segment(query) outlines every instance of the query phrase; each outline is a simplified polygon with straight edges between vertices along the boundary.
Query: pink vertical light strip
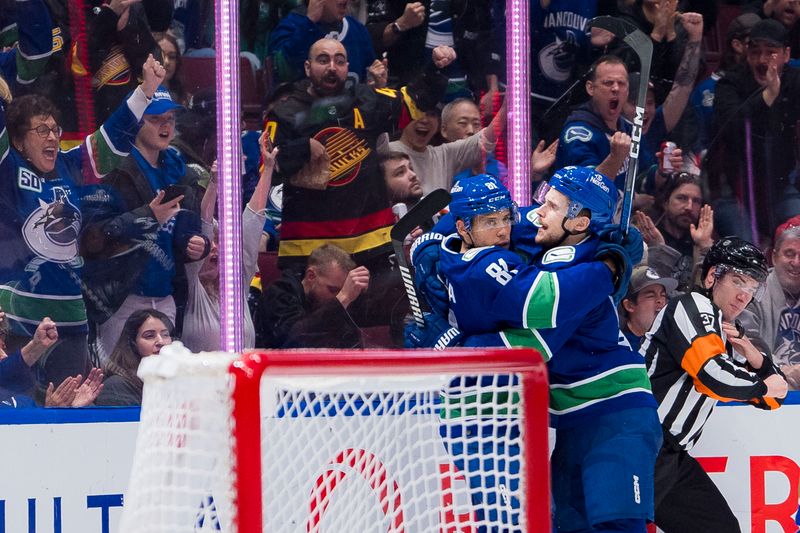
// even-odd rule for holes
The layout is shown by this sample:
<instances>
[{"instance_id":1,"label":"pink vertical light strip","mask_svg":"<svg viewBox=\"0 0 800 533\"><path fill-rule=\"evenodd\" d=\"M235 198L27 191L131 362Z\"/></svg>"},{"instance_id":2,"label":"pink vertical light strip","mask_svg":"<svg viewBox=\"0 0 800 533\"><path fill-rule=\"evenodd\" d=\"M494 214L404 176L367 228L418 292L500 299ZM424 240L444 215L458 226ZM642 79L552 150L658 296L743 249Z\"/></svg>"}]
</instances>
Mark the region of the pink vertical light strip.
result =
<instances>
[{"instance_id":1,"label":"pink vertical light strip","mask_svg":"<svg viewBox=\"0 0 800 533\"><path fill-rule=\"evenodd\" d=\"M512 198L520 205L526 206L531 204L530 163L531 146L530 131L530 82L529 67L530 49L528 0L506 0L506 47L508 120L507 131L509 182Z\"/></svg>"},{"instance_id":2,"label":"pink vertical light strip","mask_svg":"<svg viewBox=\"0 0 800 533\"><path fill-rule=\"evenodd\" d=\"M241 152L239 72L239 35L238 31L239 9L239 0L215 0L216 29L215 33L216 53L217 157L219 176L218 206L219 210L220 296L220 344L223 351L238 352L243 349L244 297L242 258L241 189Z\"/></svg>"}]
</instances>

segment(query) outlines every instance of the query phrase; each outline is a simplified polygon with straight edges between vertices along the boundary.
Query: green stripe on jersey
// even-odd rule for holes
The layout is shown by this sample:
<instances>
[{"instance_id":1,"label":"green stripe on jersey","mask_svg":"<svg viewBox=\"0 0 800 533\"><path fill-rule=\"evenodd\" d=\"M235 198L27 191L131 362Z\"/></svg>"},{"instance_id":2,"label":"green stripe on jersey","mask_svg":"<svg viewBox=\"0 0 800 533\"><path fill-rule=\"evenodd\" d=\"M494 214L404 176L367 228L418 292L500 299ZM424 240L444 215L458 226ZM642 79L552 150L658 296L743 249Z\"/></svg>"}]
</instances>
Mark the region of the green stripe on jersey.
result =
<instances>
[{"instance_id":1,"label":"green stripe on jersey","mask_svg":"<svg viewBox=\"0 0 800 533\"><path fill-rule=\"evenodd\" d=\"M32 82L44 73L51 57L49 54L35 59L30 59L23 57L21 53L17 52L17 78L23 83Z\"/></svg>"},{"instance_id":2,"label":"green stripe on jersey","mask_svg":"<svg viewBox=\"0 0 800 533\"><path fill-rule=\"evenodd\" d=\"M545 329L556 327L556 312L558 303L559 295L558 279L555 273L547 272L540 272L536 278L527 296L523 313L523 325L527 328Z\"/></svg>"},{"instance_id":3,"label":"green stripe on jersey","mask_svg":"<svg viewBox=\"0 0 800 533\"><path fill-rule=\"evenodd\" d=\"M98 174L102 176L108 173L118 167L122 159L128 155L119 152L111 145L105 134L104 126L100 126L102 127L90 135L89 139L91 156Z\"/></svg>"},{"instance_id":4,"label":"green stripe on jersey","mask_svg":"<svg viewBox=\"0 0 800 533\"><path fill-rule=\"evenodd\" d=\"M534 348L540 353L544 362L548 361L552 358L552 354L548 345L535 330L523 329L505 329L500 334L507 347L511 348L520 347Z\"/></svg>"},{"instance_id":5,"label":"green stripe on jersey","mask_svg":"<svg viewBox=\"0 0 800 533\"><path fill-rule=\"evenodd\" d=\"M9 154L9 139L8 132L4 124L0 130L0 162L4 161Z\"/></svg>"},{"instance_id":6,"label":"green stripe on jersey","mask_svg":"<svg viewBox=\"0 0 800 533\"><path fill-rule=\"evenodd\" d=\"M651 385L644 365L630 365L612 369L606 372L582 381L566 385L550 384L550 411L555 414L564 414L582 409L598 402L629 393L646 391L651 392Z\"/></svg>"},{"instance_id":7,"label":"green stripe on jersey","mask_svg":"<svg viewBox=\"0 0 800 533\"><path fill-rule=\"evenodd\" d=\"M477 393L451 394L446 392L441 395L443 405L440 410L440 418L445 419L455 419L465 417L474 417L479 416L484 417L501 416L505 417L518 415L518 405L521 399L518 392L509 393L499 391L495 393Z\"/></svg>"},{"instance_id":8,"label":"green stripe on jersey","mask_svg":"<svg viewBox=\"0 0 800 533\"><path fill-rule=\"evenodd\" d=\"M87 314L82 295L54 296L15 292L9 286L1 286L0 291L0 307L9 314L9 318L15 318L23 322L38 323L46 316L50 317L58 326L78 326L87 323Z\"/></svg>"}]
</instances>

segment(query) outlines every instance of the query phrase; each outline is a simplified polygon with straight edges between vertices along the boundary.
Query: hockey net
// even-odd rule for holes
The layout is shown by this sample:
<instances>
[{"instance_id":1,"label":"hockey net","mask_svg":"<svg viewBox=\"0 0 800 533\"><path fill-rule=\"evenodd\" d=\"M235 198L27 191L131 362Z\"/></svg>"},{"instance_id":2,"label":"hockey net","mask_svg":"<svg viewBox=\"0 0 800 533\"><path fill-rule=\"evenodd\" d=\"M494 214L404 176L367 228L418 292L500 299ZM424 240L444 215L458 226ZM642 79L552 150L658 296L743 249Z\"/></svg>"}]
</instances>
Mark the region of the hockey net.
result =
<instances>
[{"instance_id":1,"label":"hockey net","mask_svg":"<svg viewBox=\"0 0 800 533\"><path fill-rule=\"evenodd\" d=\"M178 347L143 361L139 371L145 384L137 448L120 528L121 533L219 531L233 533L280 532L412 532L550 531L546 372L538 354L531 350L352 352L261 352L236 358L224 354L192 355Z\"/></svg>"}]
</instances>

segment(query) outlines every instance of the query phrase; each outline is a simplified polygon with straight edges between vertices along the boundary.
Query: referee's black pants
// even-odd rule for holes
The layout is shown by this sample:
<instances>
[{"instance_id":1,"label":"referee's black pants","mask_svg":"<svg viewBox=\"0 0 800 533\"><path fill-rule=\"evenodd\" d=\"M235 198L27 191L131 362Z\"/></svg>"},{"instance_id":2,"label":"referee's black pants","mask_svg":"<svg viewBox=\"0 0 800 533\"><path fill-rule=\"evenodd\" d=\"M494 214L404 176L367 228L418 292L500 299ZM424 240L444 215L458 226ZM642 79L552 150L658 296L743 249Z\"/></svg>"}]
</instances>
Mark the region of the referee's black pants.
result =
<instances>
[{"instance_id":1,"label":"referee's black pants","mask_svg":"<svg viewBox=\"0 0 800 533\"><path fill-rule=\"evenodd\" d=\"M740 533L741 529L737 520L723 496L710 478L697 461L684 450L675 450L665 443L662 447L656 460L655 473L655 524L666 533Z\"/></svg>"}]
</instances>

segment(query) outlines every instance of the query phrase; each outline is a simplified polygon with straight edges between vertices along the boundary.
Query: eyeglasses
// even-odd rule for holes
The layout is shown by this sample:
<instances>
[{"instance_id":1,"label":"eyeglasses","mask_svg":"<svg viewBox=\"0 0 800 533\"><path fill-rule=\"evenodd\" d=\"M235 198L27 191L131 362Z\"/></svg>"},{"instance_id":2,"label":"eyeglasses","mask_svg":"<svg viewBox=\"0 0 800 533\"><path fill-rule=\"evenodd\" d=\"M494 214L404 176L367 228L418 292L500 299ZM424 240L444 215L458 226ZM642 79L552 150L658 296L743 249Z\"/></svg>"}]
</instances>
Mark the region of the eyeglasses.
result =
<instances>
[{"instance_id":1,"label":"eyeglasses","mask_svg":"<svg viewBox=\"0 0 800 533\"><path fill-rule=\"evenodd\" d=\"M35 131L40 138L46 139L50 133L54 134L56 138L60 138L63 132L63 128L57 125L51 128L45 124L42 124L34 128L31 128L27 131Z\"/></svg>"}]
</instances>

